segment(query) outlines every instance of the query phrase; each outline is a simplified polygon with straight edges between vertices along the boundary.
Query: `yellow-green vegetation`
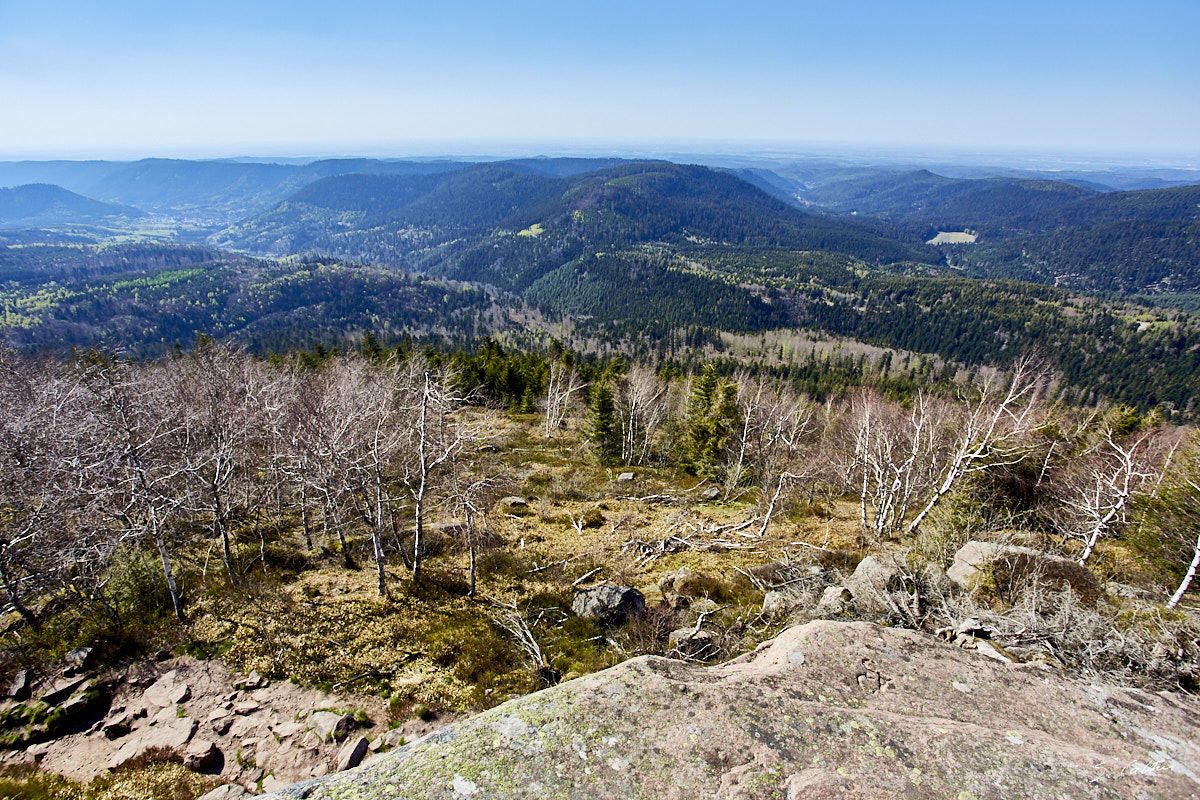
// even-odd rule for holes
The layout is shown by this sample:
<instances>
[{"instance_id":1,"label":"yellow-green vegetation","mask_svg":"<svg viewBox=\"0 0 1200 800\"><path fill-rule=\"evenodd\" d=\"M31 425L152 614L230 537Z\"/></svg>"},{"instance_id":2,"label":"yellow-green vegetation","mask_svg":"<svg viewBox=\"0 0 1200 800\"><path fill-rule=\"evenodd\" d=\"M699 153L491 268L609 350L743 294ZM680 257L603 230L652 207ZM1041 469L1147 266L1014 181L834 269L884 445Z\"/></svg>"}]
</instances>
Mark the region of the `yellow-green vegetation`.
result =
<instances>
[{"instance_id":1,"label":"yellow-green vegetation","mask_svg":"<svg viewBox=\"0 0 1200 800\"><path fill-rule=\"evenodd\" d=\"M739 522L752 514L746 503L698 505L686 498L696 479L666 470L641 470L635 488L617 484L614 472L580 456L574 433L550 443L537 439L532 419L509 424L507 441L498 454L514 478L521 479L527 507L509 509L499 502L488 512L488 543L479 557L478 595L467 598L468 555L460 541L433 529L422 584L414 585L402 563L389 564L390 598L377 597L373 569L347 570L333 552L312 554L302 571L286 580L259 579L244 593L217 586L201 594L189 609L189 634L200 651L220 652L231 667L324 687L376 692L390 698L394 714L403 717L446 710L462 711L487 707L540 687L538 678L502 623L502 611L513 607L526 620L551 666L561 675L571 677L604 668L637 654L667 652L666 634L674 627L695 625L697 611L673 613L654 609L657 579L685 567L699 576L692 593L720 609L710 619L720 627L757 617L764 595L740 573L789 556L789 543L806 539L853 546L858 536L850 513L831 521L808 515L780 522L766 539L657 553L662 538ZM577 589L609 582L643 588L652 607L648 618L608 630L570 615L570 603ZM744 628L745 646L752 646L773 631L766 622ZM678 497L678 501L644 501L639 498L654 495ZM351 549L365 548L367 543L353 539Z\"/></svg>"},{"instance_id":2,"label":"yellow-green vegetation","mask_svg":"<svg viewBox=\"0 0 1200 800\"><path fill-rule=\"evenodd\" d=\"M193 800L213 788L219 781L211 777L199 775L185 768L178 761L150 762L132 764L114 773L100 776L85 784L73 781L51 772L43 772L28 768L9 768L0 773L0 800Z\"/></svg>"},{"instance_id":3,"label":"yellow-green vegetation","mask_svg":"<svg viewBox=\"0 0 1200 800\"><path fill-rule=\"evenodd\" d=\"M531 237L535 238L544 232L543 226L539 223L534 223L529 227L518 232L516 235L526 237Z\"/></svg>"}]
</instances>

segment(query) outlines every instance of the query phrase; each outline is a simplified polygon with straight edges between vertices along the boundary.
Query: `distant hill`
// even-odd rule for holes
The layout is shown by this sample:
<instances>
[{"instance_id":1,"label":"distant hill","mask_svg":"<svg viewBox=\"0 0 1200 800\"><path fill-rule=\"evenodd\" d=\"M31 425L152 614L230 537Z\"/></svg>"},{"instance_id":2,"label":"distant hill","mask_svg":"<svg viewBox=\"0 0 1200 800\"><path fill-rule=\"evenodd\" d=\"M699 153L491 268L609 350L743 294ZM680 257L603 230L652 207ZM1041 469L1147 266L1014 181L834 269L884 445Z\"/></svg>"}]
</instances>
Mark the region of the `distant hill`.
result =
<instances>
[{"instance_id":1,"label":"distant hill","mask_svg":"<svg viewBox=\"0 0 1200 800\"><path fill-rule=\"evenodd\" d=\"M964 179L946 178L923 169L896 175L874 176L835 182L804 193L806 200L838 212L867 214L899 221L917 222L939 230L969 227L997 231L1006 229L1013 217L1046 213L1097 194L1094 190L1082 188L1067 182L1008 178Z\"/></svg>"},{"instance_id":2,"label":"distant hill","mask_svg":"<svg viewBox=\"0 0 1200 800\"><path fill-rule=\"evenodd\" d=\"M391 174L427 174L461 169L466 163L444 160L434 161L357 159L327 159L304 164L286 164L229 160L205 160L145 159L133 162L0 162L0 185L16 183L56 183L79 193L105 201L133 206L159 214L184 215L227 222L262 211L306 185L321 178L346 173Z\"/></svg>"},{"instance_id":3,"label":"distant hill","mask_svg":"<svg viewBox=\"0 0 1200 800\"><path fill-rule=\"evenodd\" d=\"M10 188L0 189L0 227L24 227L65 224L82 225L97 225L117 219L131 219L145 216L143 211L125 206L98 201L50 184L31 184Z\"/></svg>"}]
</instances>

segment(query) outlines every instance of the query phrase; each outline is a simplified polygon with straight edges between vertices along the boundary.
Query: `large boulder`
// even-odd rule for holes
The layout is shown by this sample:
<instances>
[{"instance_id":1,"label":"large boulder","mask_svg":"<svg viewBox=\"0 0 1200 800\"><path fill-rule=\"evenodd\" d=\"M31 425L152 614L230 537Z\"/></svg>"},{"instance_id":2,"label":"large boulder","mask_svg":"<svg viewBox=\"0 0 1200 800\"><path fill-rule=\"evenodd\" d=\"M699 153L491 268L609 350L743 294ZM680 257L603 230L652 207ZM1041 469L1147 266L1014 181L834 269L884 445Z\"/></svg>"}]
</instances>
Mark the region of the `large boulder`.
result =
<instances>
[{"instance_id":1,"label":"large boulder","mask_svg":"<svg viewBox=\"0 0 1200 800\"><path fill-rule=\"evenodd\" d=\"M33 679L28 669L23 669L16 672L7 691L7 696L18 702L25 701L31 697L33 685Z\"/></svg>"},{"instance_id":2,"label":"large boulder","mask_svg":"<svg viewBox=\"0 0 1200 800\"><path fill-rule=\"evenodd\" d=\"M578 592L572 600L571 610L578 616L585 619L594 619L603 625L617 625L628 619L640 617L645 613L646 605L644 596L637 590L627 586L605 584Z\"/></svg>"},{"instance_id":3,"label":"large boulder","mask_svg":"<svg viewBox=\"0 0 1200 800\"><path fill-rule=\"evenodd\" d=\"M603 798L876 798L883 800L950 798L1180 798L1200 795L1200 699L1179 693L1154 693L1104 686L1033 666L1003 663L924 634L863 623L818 621L789 629L754 651L717 667L647 656L508 702L386 754L365 766L290 787L268 797L312 800L471 797L498 800L540 797Z\"/></svg>"},{"instance_id":4,"label":"large boulder","mask_svg":"<svg viewBox=\"0 0 1200 800\"><path fill-rule=\"evenodd\" d=\"M947 578L961 589L971 591L986 587L1010 601L1021 587L1035 580L1041 588L1058 591L1068 587L1086 602L1093 602L1103 595L1103 589L1093 574L1075 561L1051 555L1031 548L971 540L957 551L953 565L946 572Z\"/></svg>"},{"instance_id":5,"label":"large boulder","mask_svg":"<svg viewBox=\"0 0 1200 800\"><path fill-rule=\"evenodd\" d=\"M337 757L336 770L343 771L358 766L368 751L370 742L365 736L358 736L348 740L339 752Z\"/></svg>"},{"instance_id":6,"label":"large boulder","mask_svg":"<svg viewBox=\"0 0 1200 800\"><path fill-rule=\"evenodd\" d=\"M890 606L886 601L888 593L900 587L901 568L894 560L881 558L874 556L867 556L860 561L851 577L846 580L844 586L849 593L856 607L865 612L876 613L888 610Z\"/></svg>"}]
</instances>

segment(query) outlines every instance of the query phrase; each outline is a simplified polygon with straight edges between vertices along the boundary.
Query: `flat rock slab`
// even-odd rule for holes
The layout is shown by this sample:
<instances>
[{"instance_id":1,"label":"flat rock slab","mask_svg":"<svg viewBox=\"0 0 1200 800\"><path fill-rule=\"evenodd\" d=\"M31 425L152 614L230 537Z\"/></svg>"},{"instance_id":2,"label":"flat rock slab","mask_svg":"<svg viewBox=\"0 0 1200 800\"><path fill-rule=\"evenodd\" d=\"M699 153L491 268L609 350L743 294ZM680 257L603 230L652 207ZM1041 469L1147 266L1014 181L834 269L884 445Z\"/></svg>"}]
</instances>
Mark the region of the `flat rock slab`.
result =
<instances>
[{"instance_id":1,"label":"flat rock slab","mask_svg":"<svg viewBox=\"0 0 1200 800\"><path fill-rule=\"evenodd\" d=\"M110 762L109 768L114 770L152 750L170 750L181 754L195 733L199 723L194 719L183 717L178 717L169 721L165 721L146 729L138 736L124 743Z\"/></svg>"},{"instance_id":2,"label":"flat rock slab","mask_svg":"<svg viewBox=\"0 0 1200 800\"><path fill-rule=\"evenodd\" d=\"M150 706L166 707L176 704L185 702L190 698L191 692L190 687L181 677L177 670L172 670L159 677L142 695L143 702Z\"/></svg>"},{"instance_id":3,"label":"flat rock slab","mask_svg":"<svg viewBox=\"0 0 1200 800\"><path fill-rule=\"evenodd\" d=\"M1200 699L1095 685L1040 667L1001 663L926 635L862 623L819 621L791 628L758 650L714 668L649 656L509 702L423 738L356 769L290 787L270 796L316 800L473 797L484 798L862 798L1182 798L1200 795Z\"/></svg>"}]
</instances>

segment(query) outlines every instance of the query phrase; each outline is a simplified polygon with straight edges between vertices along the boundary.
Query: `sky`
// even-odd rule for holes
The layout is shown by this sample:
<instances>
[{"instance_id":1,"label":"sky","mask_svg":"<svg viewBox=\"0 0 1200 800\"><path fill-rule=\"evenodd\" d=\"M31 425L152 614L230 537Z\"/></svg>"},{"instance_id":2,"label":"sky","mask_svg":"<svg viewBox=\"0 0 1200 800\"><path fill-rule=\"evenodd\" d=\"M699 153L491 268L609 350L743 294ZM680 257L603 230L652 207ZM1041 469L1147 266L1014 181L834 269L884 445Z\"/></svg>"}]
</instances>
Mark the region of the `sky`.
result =
<instances>
[{"instance_id":1,"label":"sky","mask_svg":"<svg viewBox=\"0 0 1200 800\"><path fill-rule=\"evenodd\" d=\"M1200 151L1200 0L1037 0L794 0L790 2L449 0L421 2L207 0L199 3L0 0L0 159L29 158L481 154L503 155L534 149L598 153L623 149L770 150L869 147L1151 155L1195 161Z\"/></svg>"}]
</instances>

